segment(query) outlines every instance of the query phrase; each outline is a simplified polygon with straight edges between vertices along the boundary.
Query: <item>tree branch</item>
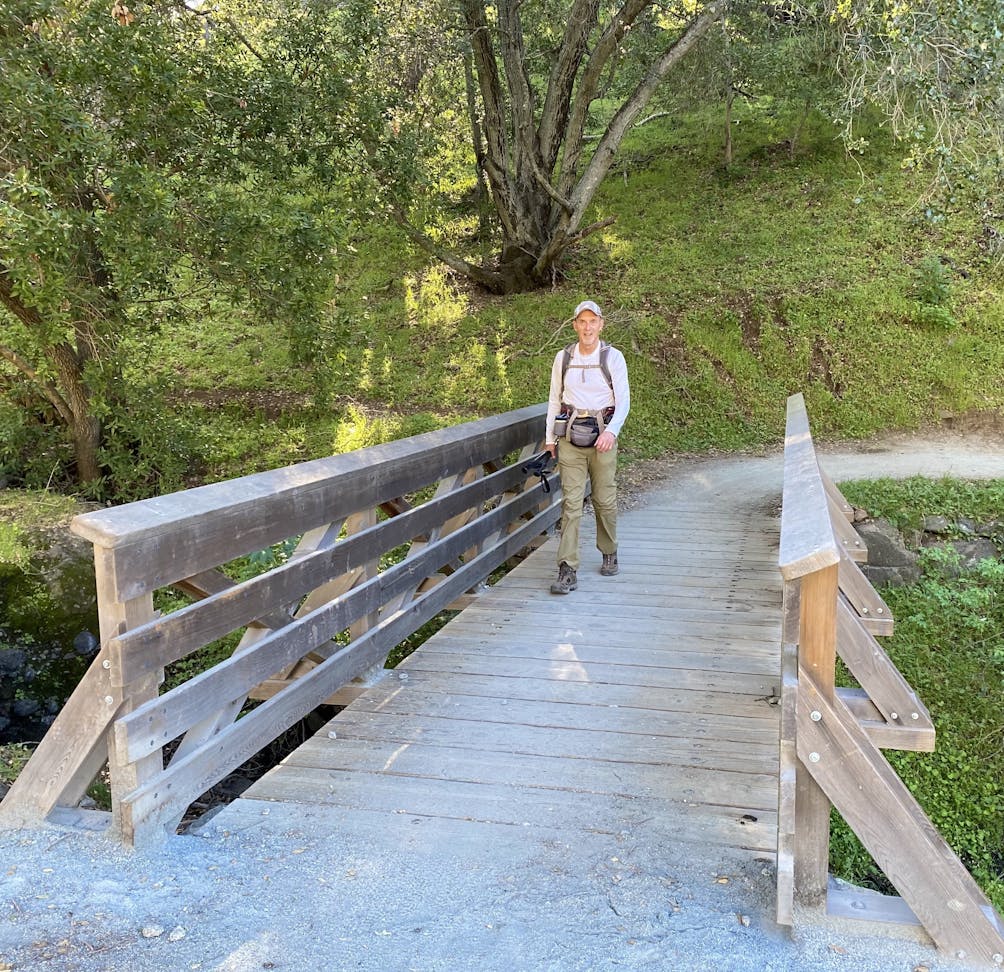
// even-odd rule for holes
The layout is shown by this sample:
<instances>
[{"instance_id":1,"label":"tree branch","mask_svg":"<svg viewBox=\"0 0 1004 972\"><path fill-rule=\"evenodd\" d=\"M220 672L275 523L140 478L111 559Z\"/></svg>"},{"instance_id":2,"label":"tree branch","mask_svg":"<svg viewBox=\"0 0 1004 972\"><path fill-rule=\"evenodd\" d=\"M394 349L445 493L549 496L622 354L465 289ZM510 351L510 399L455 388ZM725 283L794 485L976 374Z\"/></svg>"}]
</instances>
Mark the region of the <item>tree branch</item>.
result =
<instances>
[{"instance_id":1,"label":"tree branch","mask_svg":"<svg viewBox=\"0 0 1004 972\"><path fill-rule=\"evenodd\" d=\"M463 0L463 11L470 37L473 59L485 117L483 128L486 140L485 171L497 203L496 207L506 235L515 239L516 228L512 223L511 214L515 212L515 191L509 180L509 166L510 147L508 143L503 92L485 13L481 0Z\"/></svg>"},{"instance_id":2,"label":"tree branch","mask_svg":"<svg viewBox=\"0 0 1004 972\"><path fill-rule=\"evenodd\" d=\"M578 164L589 107L597 94L600 78L609 58L617 49L623 36L637 18L650 4L652 0L626 0L604 29L587 61L580 80L568 122L561 168L561 175L558 185L559 192L568 196L576 183Z\"/></svg>"},{"instance_id":3,"label":"tree branch","mask_svg":"<svg viewBox=\"0 0 1004 972\"><path fill-rule=\"evenodd\" d=\"M611 120L582 176L570 197L580 219L600 182L605 175L624 136L665 76L693 47L709 30L721 14L726 0L714 0L686 29L683 33L659 58ZM575 230L576 217L573 216L571 230Z\"/></svg>"},{"instance_id":4,"label":"tree branch","mask_svg":"<svg viewBox=\"0 0 1004 972\"><path fill-rule=\"evenodd\" d=\"M239 42L257 59L262 63L267 63L265 57L254 47L231 16L225 15L219 16L219 20L233 31ZM182 0L176 0L174 6L185 13L204 18L211 25L219 14L218 10L194 8Z\"/></svg>"},{"instance_id":5,"label":"tree branch","mask_svg":"<svg viewBox=\"0 0 1004 972\"><path fill-rule=\"evenodd\" d=\"M578 226L601 181L607 173L621 141L664 77L708 31L724 10L726 0L714 0L685 30L682 34L660 57L622 105L609 124L585 170L569 197L573 207L571 212L565 212L553 228L549 240L539 253L534 272L540 273L553 264L558 255L572 243L582 238ZM581 129L575 143L567 142L559 190L564 187L570 159L574 161L581 146ZM587 93L584 80L577 100L576 111L585 110ZM587 66L587 73L592 70L596 51ZM621 13L629 12L626 3Z\"/></svg>"},{"instance_id":6,"label":"tree branch","mask_svg":"<svg viewBox=\"0 0 1004 972\"><path fill-rule=\"evenodd\" d=\"M42 396L50 402L68 426L72 421L72 412L68 404L52 383L41 377L28 361L12 349L0 345L0 358L6 359L34 385Z\"/></svg>"},{"instance_id":7,"label":"tree branch","mask_svg":"<svg viewBox=\"0 0 1004 972\"><path fill-rule=\"evenodd\" d=\"M501 275L466 261L437 244L410 223L404 213L395 205L392 210L394 220L410 239L422 249L443 263L494 293L503 293L504 282Z\"/></svg>"},{"instance_id":8,"label":"tree branch","mask_svg":"<svg viewBox=\"0 0 1004 972\"><path fill-rule=\"evenodd\" d=\"M575 0L569 15L569 20L549 80L538 131L538 137L544 168L549 174L554 169L565 133L575 82L586 47L589 34L598 20L599 0Z\"/></svg>"},{"instance_id":9,"label":"tree branch","mask_svg":"<svg viewBox=\"0 0 1004 972\"><path fill-rule=\"evenodd\" d=\"M10 270L4 263L0 262L0 303L18 319L31 328L38 328L42 325L43 320L37 309L26 303L14 293L14 288Z\"/></svg>"}]
</instances>

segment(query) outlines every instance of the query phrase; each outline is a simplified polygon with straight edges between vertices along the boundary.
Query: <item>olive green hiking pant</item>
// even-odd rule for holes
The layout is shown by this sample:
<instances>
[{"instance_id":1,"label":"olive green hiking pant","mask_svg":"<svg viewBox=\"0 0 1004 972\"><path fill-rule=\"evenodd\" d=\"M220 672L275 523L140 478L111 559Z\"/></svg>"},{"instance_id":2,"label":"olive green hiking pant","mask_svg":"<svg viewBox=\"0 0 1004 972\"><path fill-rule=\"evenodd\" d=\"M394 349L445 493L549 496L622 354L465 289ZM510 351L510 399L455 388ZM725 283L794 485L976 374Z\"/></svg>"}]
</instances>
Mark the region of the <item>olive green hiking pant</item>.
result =
<instances>
[{"instance_id":1,"label":"olive green hiking pant","mask_svg":"<svg viewBox=\"0 0 1004 972\"><path fill-rule=\"evenodd\" d=\"M562 440L558 450L558 465L563 493L561 533L557 557L558 563L564 562L577 571L580 563L579 550L580 525L587 479L592 485L591 499L596 516L597 530L597 546L601 553L612 554L617 552L617 499L616 480L617 446L605 453L597 452L596 447L580 448Z\"/></svg>"}]
</instances>

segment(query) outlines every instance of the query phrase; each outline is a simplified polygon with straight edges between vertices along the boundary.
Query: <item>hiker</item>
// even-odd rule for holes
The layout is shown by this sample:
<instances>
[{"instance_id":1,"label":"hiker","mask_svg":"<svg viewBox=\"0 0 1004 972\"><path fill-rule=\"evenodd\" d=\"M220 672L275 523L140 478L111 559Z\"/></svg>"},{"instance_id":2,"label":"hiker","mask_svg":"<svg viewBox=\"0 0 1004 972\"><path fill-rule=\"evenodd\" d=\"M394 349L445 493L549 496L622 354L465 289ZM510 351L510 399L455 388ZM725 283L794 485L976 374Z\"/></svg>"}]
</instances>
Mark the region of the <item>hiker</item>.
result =
<instances>
[{"instance_id":1,"label":"hiker","mask_svg":"<svg viewBox=\"0 0 1004 972\"><path fill-rule=\"evenodd\" d=\"M599 339L605 323L600 307L590 299L577 305L572 323L579 340L556 353L552 368L544 447L557 459L563 492L561 534L558 551L558 577L549 590L555 594L567 594L576 589L579 564L579 529L587 480L592 484L591 496L597 524L597 546L602 555L601 575L610 577L618 573L616 521L617 517L616 477L617 438L631 405L626 363L622 353Z\"/></svg>"}]
</instances>

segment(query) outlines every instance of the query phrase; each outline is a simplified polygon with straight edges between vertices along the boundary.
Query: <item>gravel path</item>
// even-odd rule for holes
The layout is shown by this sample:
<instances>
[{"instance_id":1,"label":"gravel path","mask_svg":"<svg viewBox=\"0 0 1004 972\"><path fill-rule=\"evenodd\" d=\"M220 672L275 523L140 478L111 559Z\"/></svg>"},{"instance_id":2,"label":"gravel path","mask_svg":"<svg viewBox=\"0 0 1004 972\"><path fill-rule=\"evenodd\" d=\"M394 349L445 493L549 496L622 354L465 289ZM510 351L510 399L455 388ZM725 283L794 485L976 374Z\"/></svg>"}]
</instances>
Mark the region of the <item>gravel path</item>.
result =
<instances>
[{"instance_id":1,"label":"gravel path","mask_svg":"<svg viewBox=\"0 0 1004 972\"><path fill-rule=\"evenodd\" d=\"M198 835L176 836L154 851L130 853L97 834L50 830L0 833L0 971L137 972L287 970L297 972L359 969L386 972L643 969L688 972L762 972L811 969L826 972L911 972L966 968L937 955L916 933L897 932L879 936L860 926L806 916L793 936L773 923L773 872L770 864L695 859L691 846L665 846L654 852L641 833L584 836L574 847L514 828L468 825L424 839L429 822L403 815L390 819L378 847L331 814L278 805L246 816L239 827L208 821ZM1004 457L997 434L906 435L820 450L832 478L917 474L1004 478ZM780 496L780 458L764 455L649 463L628 473L627 506L644 503L647 490L685 489L691 475L713 482L724 497L737 488L770 504Z\"/></svg>"}]
</instances>

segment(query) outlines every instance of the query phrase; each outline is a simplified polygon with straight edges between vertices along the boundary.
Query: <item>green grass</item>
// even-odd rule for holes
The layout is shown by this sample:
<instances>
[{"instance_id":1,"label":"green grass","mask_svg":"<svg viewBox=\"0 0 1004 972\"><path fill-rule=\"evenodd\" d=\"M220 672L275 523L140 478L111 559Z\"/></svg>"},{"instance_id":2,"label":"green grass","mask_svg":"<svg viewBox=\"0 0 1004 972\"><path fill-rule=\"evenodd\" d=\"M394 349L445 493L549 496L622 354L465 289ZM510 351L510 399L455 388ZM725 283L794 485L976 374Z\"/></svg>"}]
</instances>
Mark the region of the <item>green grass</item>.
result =
<instances>
[{"instance_id":1,"label":"green grass","mask_svg":"<svg viewBox=\"0 0 1004 972\"><path fill-rule=\"evenodd\" d=\"M887 757L935 825L977 879L999 911L1004 911L1004 561L986 560L958 575L951 556L936 548L920 552L925 574L917 584L881 591L896 620L895 634L882 642L889 656L930 710L938 736L935 753L886 752ZM840 484L847 500L904 525L916 524L926 515L966 516L976 520L1004 519L1004 479L983 484L946 479L926 480L916 477L899 483L883 480ZM835 874L853 882L888 890L888 884L852 831L834 814L830 862Z\"/></svg>"},{"instance_id":2,"label":"green grass","mask_svg":"<svg viewBox=\"0 0 1004 972\"><path fill-rule=\"evenodd\" d=\"M632 376L633 410L620 444L623 462L679 450L731 449L779 442L782 435L785 396L803 390L817 438L859 436L890 427L914 427L949 413L998 408L1004 400L1004 271L979 248L979 230L963 216L936 225L923 219L924 175L901 170L896 146L879 130L868 133L871 147L864 159L849 159L826 121L815 119L794 159L774 147L781 131L775 117L744 106L739 117L736 162L727 170L721 165L719 118L699 114L652 123L633 133L595 203L591 218L618 217L613 225L585 240L552 290L503 298L486 296L425 258L384 225L361 230L343 252L317 363L306 367L290 360L282 325L255 327L217 303L196 320L170 325L137 356L137 374L168 389L176 422L187 430L185 470L216 480L543 401L553 351L573 337L567 318L581 296L595 297L607 310L606 337L625 351ZM457 233L467 226L469 213L457 208Z\"/></svg>"}]
</instances>

